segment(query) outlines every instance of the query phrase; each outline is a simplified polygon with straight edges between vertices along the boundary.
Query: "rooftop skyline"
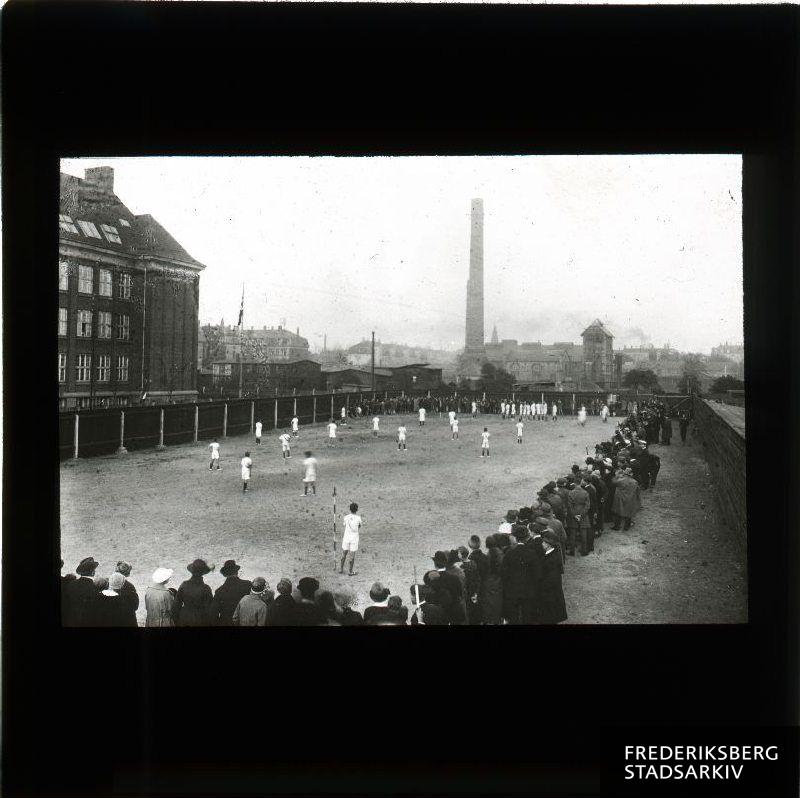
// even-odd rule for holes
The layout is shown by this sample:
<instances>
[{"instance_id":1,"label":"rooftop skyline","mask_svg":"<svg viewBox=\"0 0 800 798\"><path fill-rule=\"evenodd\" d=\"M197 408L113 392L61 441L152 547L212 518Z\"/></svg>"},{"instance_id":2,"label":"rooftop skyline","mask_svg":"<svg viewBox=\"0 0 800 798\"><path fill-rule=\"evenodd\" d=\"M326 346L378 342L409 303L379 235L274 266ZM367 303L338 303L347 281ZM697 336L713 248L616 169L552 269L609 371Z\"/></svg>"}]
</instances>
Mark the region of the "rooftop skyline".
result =
<instances>
[{"instance_id":1,"label":"rooftop skyline","mask_svg":"<svg viewBox=\"0 0 800 798\"><path fill-rule=\"evenodd\" d=\"M455 350L462 347L469 259L470 201L477 196L484 200L485 341L496 323L499 337L528 341L580 341L580 332L597 316L615 334L614 348L668 341L678 350L708 352L723 341L742 341L741 157L735 155L672 156L537 156L372 158L141 158L67 159L61 170L81 177L86 167L105 165L115 168L115 192L134 213L150 213L195 258L208 266L201 277L200 322L235 323L245 282L245 326L277 326L284 319L318 350L327 332L328 347L347 346L370 335L411 345Z\"/></svg>"}]
</instances>

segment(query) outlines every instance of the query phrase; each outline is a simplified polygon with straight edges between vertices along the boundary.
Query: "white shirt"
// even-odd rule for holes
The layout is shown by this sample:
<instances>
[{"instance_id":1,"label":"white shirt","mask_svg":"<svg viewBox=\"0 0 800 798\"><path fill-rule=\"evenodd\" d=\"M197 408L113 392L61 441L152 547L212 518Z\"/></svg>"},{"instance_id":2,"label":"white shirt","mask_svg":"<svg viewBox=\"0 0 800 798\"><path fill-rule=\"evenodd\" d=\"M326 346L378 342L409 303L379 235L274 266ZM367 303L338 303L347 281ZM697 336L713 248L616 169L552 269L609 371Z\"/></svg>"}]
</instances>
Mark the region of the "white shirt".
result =
<instances>
[{"instance_id":1,"label":"white shirt","mask_svg":"<svg viewBox=\"0 0 800 798\"><path fill-rule=\"evenodd\" d=\"M241 461L241 473L242 479L250 479L250 470L252 466L252 459L249 457L243 457Z\"/></svg>"},{"instance_id":2,"label":"white shirt","mask_svg":"<svg viewBox=\"0 0 800 798\"><path fill-rule=\"evenodd\" d=\"M475 402L472 402L471 406L472 412L476 412L477 408L477 406Z\"/></svg>"},{"instance_id":3,"label":"white shirt","mask_svg":"<svg viewBox=\"0 0 800 798\"><path fill-rule=\"evenodd\" d=\"M490 433L488 432L483 432L482 435L482 445L484 448L488 448L489 442Z\"/></svg>"},{"instance_id":4,"label":"white shirt","mask_svg":"<svg viewBox=\"0 0 800 798\"><path fill-rule=\"evenodd\" d=\"M291 422L291 424L293 431L298 431L299 421L297 417L294 417Z\"/></svg>"},{"instance_id":5,"label":"white shirt","mask_svg":"<svg viewBox=\"0 0 800 798\"><path fill-rule=\"evenodd\" d=\"M498 533L511 534L513 526L511 523L503 521L498 528Z\"/></svg>"},{"instance_id":6,"label":"white shirt","mask_svg":"<svg viewBox=\"0 0 800 798\"><path fill-rule=\"evenodd\" d=\"M328 424L329 438L334 438L336 437L336 433L337 425L333 422L332 422Z\"/></svg>"},{"instance_id":7,"label":"white shirt","mask_svg":"<svg viewBox=\"0 0 800 798\"><path fill-rule=\"evenodd\" d=\"M348 537L351 539L357 539L359 534L360 528L362 524L362 520L359 515L350 513L344 517L344 536Z\"/></svg>"},{"instance_id":8,"label":"white shirt","mask_svg":"<svg viewBox=\"0 0 800 798\"><path fill-rule=\"evenodd\" d=\"M284 449L289 449L290 437L287 433L283 433L279 438Z\"/></svg>"},{"instance_id":9,"label":"white shirt","mask_svg":"<svg viewBox=\"0 0 800 798\"><path fill-rule=\"evenodd\" d=\"M402 426L398 427L398 436L400 440L405 440L406 432L406 428L405 426Z\"/></svg>"},{"instance_id":10,"label":"white shirt","mask_svg":"<svg viewBox=\"0 0 800 798\"><path fill-rule=\"evenodd\" d=\"M516 423L517 434L520 438L522 436L524 424L521 422Z\"/></svg>"},{"instance_id":11,"label":"white shirt","mask_svg":"<svg viewBox=\"0 0 800 798\"><path fill-rule=\"evenodd\" d=\"M450 423L452 424L455 418L455 411L450 410L448 414L449 415Z\"/></svg>"},{"instance_id":12,"label":"white shirt","mask_svg":"<svg viewBox=\"0 0 800 798\"><path fill-rule=\"evenodd\" d=\"M346 411L345 407L342 407L341 410L341 417L343 420L346 416Z\"/></svg>"},{"instance_id":13,"label":"white shirt","mask_svg":"<svg viewBox=\"0 0 800 798\"><path fill-rule=\"evenodd\" d=\"M555 415L557 414L557 405L554 403L553 402L552 409L552 414Z\"/></svg>"},{"instance_id":14,"label":"white shirt","mask_svg":"<svg viewBox=\"0 0 800 798\"><path fill-rule=\"evenodd\" d=\"M374 417L373 420L373 430L378 431L379 427L379 417Z\"/></svg>"},{"instance_id":15,"label":"white shirt","mask_svg":"<svg viewBox=\"0 0 800 798\"><path fill-rule=\"evenodd\" d=\"M309 457L304 460L303 463L305 470L305 477L307 481L314 481L316 476L316 468L318 461L313 457Z\"/></svg>"},{"instance_id":16,"label":"white shirt","mask_svg":"<svg viewBox=\"0 0 800 798\"><path fill-rule=\"evenodd\" d=\"M262 431L262 422L258 421L260 422L256 422L255 427L255 433L256 437L261 437Z\"/></svg>"},{"instance_id":17,"label":"white shirt","mask_svg":"<svg viewBox=\"0 0 800 798\"><path fill-rule=\"evenodd\" d=\"M452 431L454 432L458 432L458 425L459 423L457 419L454 419L453 422L452 427Z\"/></svg>"},{"instance_id":18,"label":"white shirt","mask_svg":"<svg viewBox=\"0 0 800 798\"><path fill-rule=\"evenodd\" d=\"M425 418L426 412L425 408L419 408L419 420L424 422Z\"/></svg>"},{"instance_id":19,"label":"white shirt","mask_svg":"<svg viewBox=\"0 0 800 798\"><path fill-rule=\"evenodd\" d=\"M212 459L219 459L219 446L220 446L218 442L213 442L208 446L211 450L211 455Z\"/></svg>"}]
</instances>

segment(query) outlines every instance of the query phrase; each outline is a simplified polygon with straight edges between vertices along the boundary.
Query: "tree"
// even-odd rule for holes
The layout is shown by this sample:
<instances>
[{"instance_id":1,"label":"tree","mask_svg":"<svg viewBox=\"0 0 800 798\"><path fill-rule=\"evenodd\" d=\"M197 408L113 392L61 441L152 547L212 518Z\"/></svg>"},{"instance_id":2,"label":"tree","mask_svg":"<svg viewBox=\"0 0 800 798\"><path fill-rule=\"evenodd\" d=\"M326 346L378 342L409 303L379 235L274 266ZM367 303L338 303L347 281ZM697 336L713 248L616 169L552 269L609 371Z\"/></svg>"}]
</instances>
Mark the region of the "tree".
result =
<instances>
[{"instance_id":1,"label":"tree","mask_svg":"<svg viewBox=\"0 0 800 798\"><path fill-rule=\"evenodd\" d=\"M632 369L625 374L622 381L623 386L637 390L644 389L654 393L661 393L662 391L658 382L658 376L650 369L640 369Z\"/></svg>"},{"instance_id":2,"label":"tree","mask_svg":"<svg viewBox=\"0 0 800 798\"><path fill-rule=\"evenodd\" d=\"M678 383L678 389L680 393L701 395L700 375L703 365L702 355L690 353L684 356L683 373Z\"/></svg>"},{"instance_id":3,"label":"tree","mask_svg":"<svg viewBox=\"0 0 800 798\"><path fill-rule=\"evenodd\" d=\"M744 390L744 382L741 380L729 375L728 375L717 378L711 386L711 391L715 393L721 393L729 390L733 390L737 391Z\"/></svg>"},{"instance_id":4,"label":"tree","mask_svg":"<svg viewBox=\"0 0 800 798\"><path fill-rule=\"evenodd\" d=\"M511 390L514 380L514 376L504 369L495 366L491 363L487 361L482 364L481 369L481 378L478 385L479 389L484 391L498 393Z\"/></svg>"}]
</instances>

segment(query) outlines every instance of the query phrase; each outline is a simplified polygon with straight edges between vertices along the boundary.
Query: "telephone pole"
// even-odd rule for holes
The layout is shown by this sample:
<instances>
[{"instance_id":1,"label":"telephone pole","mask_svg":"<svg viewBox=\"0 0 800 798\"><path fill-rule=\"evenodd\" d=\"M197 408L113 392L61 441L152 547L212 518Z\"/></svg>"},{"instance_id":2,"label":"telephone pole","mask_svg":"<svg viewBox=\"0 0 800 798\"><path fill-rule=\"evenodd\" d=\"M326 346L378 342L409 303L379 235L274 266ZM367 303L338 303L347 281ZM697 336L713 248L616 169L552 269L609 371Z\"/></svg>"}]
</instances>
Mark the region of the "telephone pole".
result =
<instances>
[{"instance_id":1,"label":"telephone pole","mask_svg":"<svg viewBox=\"0 0 800 798\"><path fill-rule=\"evenodd\" d=\"M371 351L371 385L373 393L375 392L375 334L372 330Z\"/></svg>"}]
</instances>

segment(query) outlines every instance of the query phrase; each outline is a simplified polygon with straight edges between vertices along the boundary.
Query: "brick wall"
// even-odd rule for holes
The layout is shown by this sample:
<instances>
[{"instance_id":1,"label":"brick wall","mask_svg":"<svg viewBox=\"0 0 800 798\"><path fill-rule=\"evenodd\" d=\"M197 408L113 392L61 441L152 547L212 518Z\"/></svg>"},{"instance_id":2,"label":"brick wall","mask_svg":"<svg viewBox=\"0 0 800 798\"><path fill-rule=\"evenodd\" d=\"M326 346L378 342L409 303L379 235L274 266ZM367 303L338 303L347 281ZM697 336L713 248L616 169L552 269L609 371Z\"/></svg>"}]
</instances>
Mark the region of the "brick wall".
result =
<instances>
[{"instance_id":1,"label":"brick wall","mask_svg":"<svg viewBox=\"0 0 800 798\"><path fill-rule=\"evenodd\" d=\"M719 507L724 521L733 531L737 542L744 548L746 544L746 477L745 434L743 409L733 408L703 399L694 398L694 424L695 434L702 443L704 454L714 481Z\"/></svg>"}]
</instances>

